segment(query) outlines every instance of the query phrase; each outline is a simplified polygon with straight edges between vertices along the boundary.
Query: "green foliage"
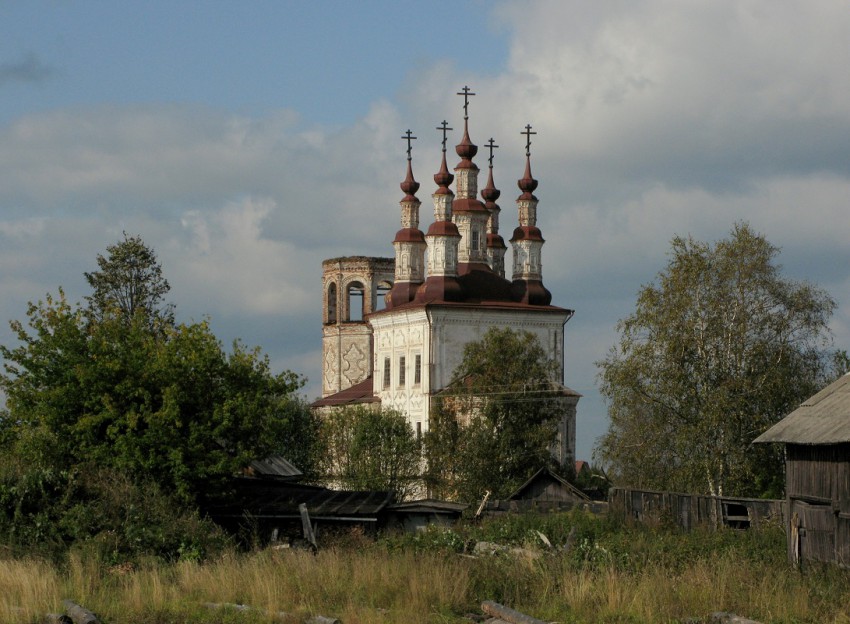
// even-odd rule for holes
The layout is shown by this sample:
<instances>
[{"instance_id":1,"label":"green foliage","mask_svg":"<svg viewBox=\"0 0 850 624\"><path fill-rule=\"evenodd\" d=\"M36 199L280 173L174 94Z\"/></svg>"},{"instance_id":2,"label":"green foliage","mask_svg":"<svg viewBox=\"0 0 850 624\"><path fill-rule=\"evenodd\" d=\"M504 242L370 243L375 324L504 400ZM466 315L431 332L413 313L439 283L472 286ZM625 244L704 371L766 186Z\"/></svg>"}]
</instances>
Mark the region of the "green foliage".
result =
<instances>
[{"instance_id":1,"label":"green foliage","mask_svg":"<svg viewBox=\"0 0 850 624\"><path fill-rule=\"evenodd\" d=\"M6 396L6 408L0 415L0 451L5 462L0 481L0 515L5 513L6 535L17 543L80 542L88 536L113 534L121 541L121 531L135 523L107 514L110 490L92 485L108 480L92 476L92 465L110 475L130 475L127 487L144 500L165 501L164 506L183 505L190 509L203 502L227 494L235 475L253 460L278 452L297 462L309 475L315 455L315 422L298 391L304 381L292 371L273 375L267 356L236 341L227 354L206 323L176 324L160 303L167 286L152 251L137 238L126 237L124 242L109 248L110 258L98 257L101 273L86 275L95 290L86 310L68 302L62 290L28 306L27 323L11 322L18 346L0 346L5 361L0 385ZM175 548L174 540L158 521L180 524L173 516L161 515L136 524L141 530L163 534L127 536L126 541L160 552ZM187 553L198 549L181 538ZM107 519L102 527L93 515Z\"/></svg>"},{"instance_id":2,"label":"green foliage","mask_svg":"<svg viewBox=\"0 0 850 624\"><path fill-rule=\"evenodd\" d=\"M387 409L375 410L360 406L345 408L328 415L322 419L320 430L321 446L323 450L322 470L326 476L346 489L392 491L402 500L412 494L419 478L421 459L420 445L405 416L399 412Z\"/></svg>"},{"instance_id":3,"label":"green foliage","mask_svg":"<svg viewBox=\"0 0 850 624\"><path fill-rule=\"evenodd\" d=\"M0 467L0 540L8 546L55 559L61 558L67 547L72 545L85 548L105 562L115 563L150 556L170 560L189 557L204 558L220 552L230 544L228 538L211 522L201 519L194 509L181 505L150 482L137 483L121 472L85 465L58 472L36 466L28 466L8 456Z\"/></svg>"},{"instance_id":4,"label":"green foliage","mask_svg":"<svg viewBox=\"0 0 850 624\"><path fill-rule=\"evenodd\" d=\"M161 333L151 332L145 319L136 316L128 325L118 318L105 318L97 323L86 323L80 311L71 307L60 293L60 299L29 306L29 334L20 323L12 323L22 345L13 349L0 347L7 364L0 382L7 395L7 434L15 451L37 464L54 468L91 462L153 480L167 492L192 503L209 492L220 492L232 476L252 460L276 449L297 408L292 395L303 383L294 373L271 374L268 359L236 342L230 355L225 353L205 322L168 327Z\"/></svg>"},{"instance_id":5,"label":"green foliage","mask_svg":"<svg viewBox=\"0 0 850 624\"><path fill-rule=\"evenodd\" d=\"M455 381L434 401L425 446L428 463L427 484L436 496L471 501L480 500L488 489L495 499L508 495L540 468L551 463L551 448L564 407L553 385L559 366L549 359L536 337L529 332L491 328L481 340L465 346L463 359L455 373Z\"/></svg>"},{"instance_id":6,"label":"green foliage","mask_svg":"<svg viewBox=\"0 0 850 624\"><path fill-rule=\"evenodd\" d=\"M654 282L640 289L635 312L619 323L620 341L599 364L602 395L607 399L611 424L597 451L616 483L644 488L754 496L781 493L783 468L782 449L775 445L751 445L752 440L832 379L843 358L830 351L828 322L836 304L827 293L811 284L784 279L775 260L779 250L745 224L736 224L729 237L712 246L689 238L673 238L669 264Z\"/></svg>"},{"instance_id":7,"label":"green foliage","mask_svg":"<svg viewBox=\"0 0 850 624\"><path fill-rule=\"evenodd\" d=\"M161 267L152 248L148 247L139 236L130 237L124 232L124 240L107 247L108 256L97 255L97 263L100 270L84 275L93 292L86 299L89 305L88 312L96 322L111 316L118 316L127 324L137 315L143 316L154 326L158 323L173 324L173 306L164 303L163 299L170 289L168 281L163 277Z\"/></svg>"}]
</instances>

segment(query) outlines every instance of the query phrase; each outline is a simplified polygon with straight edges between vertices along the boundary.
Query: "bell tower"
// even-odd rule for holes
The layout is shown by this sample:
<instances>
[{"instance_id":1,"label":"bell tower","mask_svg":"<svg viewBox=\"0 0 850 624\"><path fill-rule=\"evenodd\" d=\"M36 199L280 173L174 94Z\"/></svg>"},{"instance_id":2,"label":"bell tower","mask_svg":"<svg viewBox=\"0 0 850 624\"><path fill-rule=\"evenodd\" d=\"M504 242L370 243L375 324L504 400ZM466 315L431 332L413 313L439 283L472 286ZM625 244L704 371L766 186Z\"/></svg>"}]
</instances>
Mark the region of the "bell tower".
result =
<instances>
[{"instance_id":1,"label":"bell tower","mask_svg":"<svg viewBox=\"0 0 850 624\"><path fill-rule=\"evenodd\" d=\"M323 353L322 396L326 397L363 381L372 374L372 331L366 319L367 315L384 308L384 297L393 286L395 259L359 256L351 256L323 260Z\"/></svg>"}]
</instances>

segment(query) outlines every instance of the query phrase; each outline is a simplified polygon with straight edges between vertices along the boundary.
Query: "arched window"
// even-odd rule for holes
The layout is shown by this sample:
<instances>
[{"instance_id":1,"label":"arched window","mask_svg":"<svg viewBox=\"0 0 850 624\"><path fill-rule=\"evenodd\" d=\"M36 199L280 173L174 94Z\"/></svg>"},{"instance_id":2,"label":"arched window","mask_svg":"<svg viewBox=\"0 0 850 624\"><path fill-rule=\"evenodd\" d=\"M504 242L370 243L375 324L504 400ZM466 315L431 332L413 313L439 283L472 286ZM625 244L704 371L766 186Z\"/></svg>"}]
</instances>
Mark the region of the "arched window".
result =
<instances>
[{"instance_id":1,"label":"arched window","mask_svg":"<svg viewBox=\"0 0 850 624\"><path fill-rule=\"evenodd\" d=\"M352 322L358 322L363 320L364 312L364 287L362 283L358 282L353 282L348 285L346 294L347 316L347 321Z\"/></svg>"},{"instance_id":2,"label":"arched window","mask_svg":"<svg viewBox=\"0 0 850 624\"><path fill-rule=\"evenodd\" d=\"M333 282L329 284L327 291L327 298L326 302L327 316L326 322L329 324L335 324L337 321L337 288L336 283Z\"/></svg>"}]
</instances>

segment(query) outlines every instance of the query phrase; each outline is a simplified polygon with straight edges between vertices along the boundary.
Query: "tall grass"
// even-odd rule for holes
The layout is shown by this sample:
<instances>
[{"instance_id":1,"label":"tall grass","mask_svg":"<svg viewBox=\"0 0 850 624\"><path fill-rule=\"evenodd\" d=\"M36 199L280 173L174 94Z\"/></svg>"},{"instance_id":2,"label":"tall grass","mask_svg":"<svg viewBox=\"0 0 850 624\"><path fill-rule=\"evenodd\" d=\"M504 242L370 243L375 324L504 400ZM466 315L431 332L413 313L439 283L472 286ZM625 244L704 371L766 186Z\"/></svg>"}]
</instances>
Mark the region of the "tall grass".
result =
<instances>
[{"instance_id":1,"label":"tall grass","mask_svg":"<svg viewBox=\"0 0 850 624\"><path fill-rule=\"evenodd\" d=\"M786 565L782 530L775 528L746 532L725 531L688 533L616 527L596 519L571 514L507 519L450 531L434 530L418 536L396 536L373 542L358 538L321 549L317 555L291 550L228 554L213 561L166 564L150 560L116 567L100 561L95 552L74 551L59 568L35 559L0 558L0 623L37 622L47 612L61 612L61 599L70 598L97 612L106 623L268 622L279 612L287 612L294 623L316 613L338 617L346 624L441 622L460 622L467 612L479 612L482 600L494 600L548 621L584 623L700 621L713 611L731 611L760 621L785 623L826 622L850 624L850 574L831 566L799 573ZM474 558L462 552L474 539L489 539L526 549L489 557ZM204 603L251 604L252 611L210 610ZM537 529L545 533L556 546L554 552L538 549ZM576 527L569 552L557 548L565 543L571 527Z\"/></svg>"}]
</instances>

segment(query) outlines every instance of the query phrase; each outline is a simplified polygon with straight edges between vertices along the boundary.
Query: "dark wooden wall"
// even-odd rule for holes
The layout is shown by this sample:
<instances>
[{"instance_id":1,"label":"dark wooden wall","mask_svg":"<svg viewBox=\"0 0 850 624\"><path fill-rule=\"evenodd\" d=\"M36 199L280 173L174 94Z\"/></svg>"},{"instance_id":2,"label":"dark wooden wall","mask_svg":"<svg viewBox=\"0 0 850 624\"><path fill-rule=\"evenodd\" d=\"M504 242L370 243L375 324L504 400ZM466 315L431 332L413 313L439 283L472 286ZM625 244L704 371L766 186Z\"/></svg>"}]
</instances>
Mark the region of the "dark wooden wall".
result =
<instances>
[{"instance_id":1,"label":"dark wooden wall","mask_svg":"<svg viewBox=\"0 0 850 624\"><path fill-rule=\"evenodd\" d=\"M789 511L788 536L788 550L789 560L799 563L810 561L834 562L846 566L850 565L850 443L830 445L810 445L788 444L786 466L786 494Z\"/></svg>"},{"instance_id":2,"label":"dark wooden wall","mask_svg":"<svg viewBox=\"0 0 850 624\"><path fill-rule=\"evenodd\" d=\"M618 516L625 521L634 521L653 524L671 523L687 530L700 526L743 528L755 526L769 518L784 521L786 501L727 497L719 497L691 494L637 490L625 488L612 488L609 492L609 505L610 513Z\"/></svg>"}]
</instances>

